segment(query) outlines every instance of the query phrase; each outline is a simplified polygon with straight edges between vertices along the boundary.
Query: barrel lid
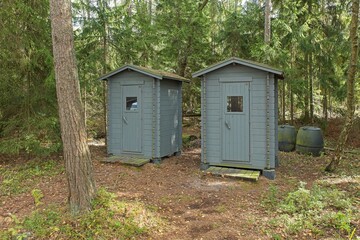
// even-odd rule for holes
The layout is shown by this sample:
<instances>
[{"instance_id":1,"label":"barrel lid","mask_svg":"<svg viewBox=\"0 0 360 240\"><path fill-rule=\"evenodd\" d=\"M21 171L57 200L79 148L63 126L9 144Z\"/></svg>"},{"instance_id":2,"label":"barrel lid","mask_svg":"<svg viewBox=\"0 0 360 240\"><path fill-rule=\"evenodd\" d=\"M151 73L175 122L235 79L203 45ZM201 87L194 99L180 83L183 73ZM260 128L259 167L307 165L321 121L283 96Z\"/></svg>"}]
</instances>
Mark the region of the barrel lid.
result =
<instances>
[{"instance_id":1,"label":"barrel lid","mask_svg":"<svg viewBox=\"0 0 360 240\"><path fill-rule=\"evenodd\" d=\"M295 128L295 127L290 125L284 124L285 125L280 125L277 127L282 128Z\"/></svg>"},{"instance_id":2,"label":"barrel lid","mask_svg":"<svg viewBox=\"0 0 360 240\"><path fill-rule=\"evenodd\" d=\"M300 128L304 130L315 131L321 131L321 129L317 127L309 126L305 126Z\"/></svg>"}]
</instances>

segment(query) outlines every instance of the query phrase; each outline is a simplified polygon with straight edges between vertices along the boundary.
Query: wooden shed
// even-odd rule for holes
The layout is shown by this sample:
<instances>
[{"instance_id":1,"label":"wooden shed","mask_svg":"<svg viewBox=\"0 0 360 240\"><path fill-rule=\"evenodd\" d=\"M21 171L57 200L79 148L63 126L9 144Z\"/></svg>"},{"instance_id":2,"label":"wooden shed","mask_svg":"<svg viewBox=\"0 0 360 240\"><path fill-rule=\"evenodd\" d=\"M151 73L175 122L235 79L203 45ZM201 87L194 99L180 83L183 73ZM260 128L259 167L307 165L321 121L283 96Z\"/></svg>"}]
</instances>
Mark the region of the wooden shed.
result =
<instances>
[{"instance_id":1,"label":"wooden shed","mask_svg":"<svg viewBox=\"0 0 360 240\"><path fill-rule=\"evenodd\" d=\"M202 95L201 112L201 127L202 145L201 168L206 169L210 166L217 166L233 168L254 169L262 171L263 175L271 179L275 178L275 168L277 165L277 153L278 149L277 142L278 108L277 101L278 79L282 79L283 73L281 70L262 64L255 62L233 57L204 69L193 73L193 77L201 77L201 91Z\"/></svg>"},{"instance_id":2,"label":"wooden shed","mask_svg":"<svg viewBox=\"0 0 360 240\"><path fill-rule=\"evenodd\" d=\"M125 65L116 70L105 75L99 78L107 81L107 99L108 103L107 108L107 125L108 129L107 142L107 150L109 155L124 156L137 156L150 159L154 161L159 161L162 157L180 153L182 145L182 82L189 82L189 80L175 74L133 65Z\"/></svg>"}]
</instances>

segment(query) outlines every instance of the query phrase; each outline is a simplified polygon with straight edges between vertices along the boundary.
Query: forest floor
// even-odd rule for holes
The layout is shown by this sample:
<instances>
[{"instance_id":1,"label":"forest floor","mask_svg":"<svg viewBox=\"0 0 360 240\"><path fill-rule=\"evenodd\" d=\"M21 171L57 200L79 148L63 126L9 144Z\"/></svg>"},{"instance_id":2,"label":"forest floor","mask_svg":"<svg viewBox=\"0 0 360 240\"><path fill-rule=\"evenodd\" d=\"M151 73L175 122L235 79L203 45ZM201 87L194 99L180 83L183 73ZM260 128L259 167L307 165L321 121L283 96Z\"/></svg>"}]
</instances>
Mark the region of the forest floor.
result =
<instances>
[{"instance_id":1,"label":"forest floor","mask_svg":"<svg viewBox=\"0 0 360 240\"><path fill-rule=\"evenodd\" d=\"M262 177L256 182L250 182L234 179L211 176L200 171L200 149L196 148L185 150L182 155L165 158L160 165L148 164L141 167L131 167L119 164L110 164L100 162L106 155L106 150L104 146L91 146L93 160L95 179L98 188L102 187L115 194L117 198L128 201L135 201L143 203L155 212L164 221L164 225L150 229L145 233L136 237L137 239L271 239L348 239L354 228L353 239L360 235L360 222L359 218L360 200L360 155L347 154L337 172L333 174L325 173L324 169L331 157L331 152L318 158L291 153L280 153L280 166L276 171L276 179L272 181ZM304 226L299 228L289 229L283 221L294 221L287 213L280 219L279 202L285 199L289 192L297 191L300 185L306 183L306 189L310 189L314 185L330 185L331 189L338 189L351 199L354 208L351 214L353 218L349 220L350 230L331 221L316 225L317 229ZM8 229L15 226L16 219L22 219L37 209L31 189L40 189L43 195L40 207L55 204L66 207L67 187L64 170L49 175L39 176L38 181L26 179L28 190L23 192L7 194L0 193L0 230ZM23 156L16 159L10 159L5 156L0 156L0 169L14 169L30 161ZM5 176L0 176L0 183L5 180ZM307 218L306 214L301 218Z\"/></svg>"}]
</instances>

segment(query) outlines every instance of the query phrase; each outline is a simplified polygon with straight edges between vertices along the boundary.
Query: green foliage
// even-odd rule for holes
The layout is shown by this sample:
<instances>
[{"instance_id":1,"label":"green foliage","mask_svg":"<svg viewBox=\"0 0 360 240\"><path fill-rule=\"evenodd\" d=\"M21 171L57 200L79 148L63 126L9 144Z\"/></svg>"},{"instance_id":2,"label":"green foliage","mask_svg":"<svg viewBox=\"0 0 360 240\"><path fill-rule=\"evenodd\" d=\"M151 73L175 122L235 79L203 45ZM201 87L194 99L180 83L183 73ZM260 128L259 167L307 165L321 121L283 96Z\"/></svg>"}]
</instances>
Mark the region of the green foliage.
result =
<instances>
[{"instance_id":1,"label":"green foliage","mask_svg":"<svg viewBox=\"0 0 360 240\"><path fill-rule=\"evenodd\" d=\"M78 217L73 217L62 208L56 205L51 205L43 209L36 210L26 217L21 221L18 220L14 226L8 230L0 232L1 239L11 239L29 235L33 238L40 239L47 239L51 238L58 239L132 239L148 231L158 228L163 223L152 211L139 202L121 202L116 199L114 194L108 192L104 189L100 187L97 198L93 201L93 210Z\"/></svg>"},{"instance_id":2,"label":"green foliage","mask_svg":"<svg viewBox=\"0 0 360 240\"><path fill-rule=\"evenodd\" d=\"M262 203L262 205L268 209L276 209L277 205L278 205L279 197L278 188L274 185L270 185L268 191L267 195L263 198Z\"/></svg>"},{"instance_id":3,"label":"green foliage","mask_svg":"<svg viewBox=\"0 0 360 240\"><path fill-rule=\"evenodd\" d=\"M315 114L327 113L331 106L331 111L338 116L344 114L342 103L346 95L345 81L348 67L349 50L348 46L349 6L342 0L322 1L318 2L312 1L294 0L274 1L272 13L270 45L263 42L264 20L263 1L247 1L243 4L233 0L215 1L192 0L174 1L167 0L127 1L112 1L108 0L90 1L72 0L76 53L83 101L85 108L87 128L92 137L104 137L105 122L103 113L105 97L104 86L97 80L99 76L124 64L134 64L166 70L190 78L192 73L217 61L233 56L264 62L284 70L286 80L284 89L280 88L279 97L285 96L286 112L290 111L290 98L294 109L295 117L306 116L309 111L309 97L313 96ZM0 93L0 153L17 154L22 151L35 155L47 155L61 149L53 65L48 0L33 1L29 3L18 0L2 2L0 16L2 38L0 40ZM200 79L193 79L190 84L184 84L183 97L183 112L200 113Z\"/></svg>"},{"instance_id":4,"label":"green foliage","mask_svg":"<svg viewBox=\"0 0 360 240\"><path fill-rule=\"evenodd\" d=\"M39 182L41 177L53 176L57 175L62 172L64 168L60 164L59 162L52 160L35 160L13 167L0 167L0 174L2 177L2 181L0 184L0 195L8 195L19 194L27 191L33 187L37 182Z\"/></svg>"},{"instance_id":5,"label":"green foliage","mask_svg":"<svg viewBox=\"0 0 360 240\"><path fill-rule=\"evenodd\" d=\"M41 190L39 189L33 189L31 192L31 194L34 200L35 206L38 206L42 204L41 200L44 196Z\"/></svg>"},{"instance_id":6,"label":"green foliage","mask_svg":"<svg viewBox=\"0 0 360 240\"><path fill-rule=\"evenodd\" d=\"M24 229L25 229L38 238L45 238L48 236L50 236L60 230L58 226L60 224L62 219L61 220L62 215L59 211L55 205L51 206L50 206L43 210L37 210L31 213L31 215L25 218L22 224Z\"/></svg>"},{"instance_id":7,"label":"green foliage","mask_svg":"<svg viewBox=\"0 0 360 240\"><path fill-rule=\"evenodd\" d=\"M0 21L2 25L0 44L0 57L1 61L0 70L0 92L2 93L0 97L0 153L18 154L20 150L28 153L45 155L59 150L60 134L57 116L57 110L55 84L52 61L51 31L50 26L48 4L47 0L27 2L16 0L1 3Z\"/></svg>"},{"instance_id":8,"label":"green foliage","mask_svg":"<svg viewBox=\"0 0 360 240\"><path fill-rule=\"evenodd\" d=\"M351 221L359 217L360 212L356 209L354 199L349 197L343 192L336 189L322 187L315 185L310 189L305 189L305 183L301 182L299 188L296 190L288 193L286 197L281 201L280 197L277 201L273 196L275 195L271 190L269 194L265 199L265 203L270 204L272 210L276 210L277 216L271 221L272 225L285 227L284 231L288 234L294 234L305 231L310 231L316 234L320 235L329 229L336 229L339 236L346 234L349 235L353 228Z\"/></svg>"}]
</instances>

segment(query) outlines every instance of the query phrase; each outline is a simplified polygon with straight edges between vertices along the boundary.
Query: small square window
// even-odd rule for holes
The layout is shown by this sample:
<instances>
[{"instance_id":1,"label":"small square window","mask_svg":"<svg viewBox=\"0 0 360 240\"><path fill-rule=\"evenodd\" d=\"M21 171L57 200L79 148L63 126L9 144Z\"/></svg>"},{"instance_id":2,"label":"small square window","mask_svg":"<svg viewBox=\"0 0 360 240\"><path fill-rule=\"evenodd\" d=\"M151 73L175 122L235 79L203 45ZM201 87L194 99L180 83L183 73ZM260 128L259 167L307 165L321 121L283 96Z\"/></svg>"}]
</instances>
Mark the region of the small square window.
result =
<instances>
[{"instance_id":1,"label":"small square window","mask_svg":"<svg viewBox=\"0 0 360 240\"><path fill-rule=\"evenodd\" d=\"M227 112L243 112L243 96L228 96L227 99Z\"/></svg>"},{"instance_id":2,"label":"small square window","mask_svg":"<svg viewBox=\"0 0 360 240\"><path fill-rule=\"evenodd\" d=\"M138 110L138 104L137 97L126 97L126 110L130 111L134 111Z\"/></svg>"}]
</instances>

